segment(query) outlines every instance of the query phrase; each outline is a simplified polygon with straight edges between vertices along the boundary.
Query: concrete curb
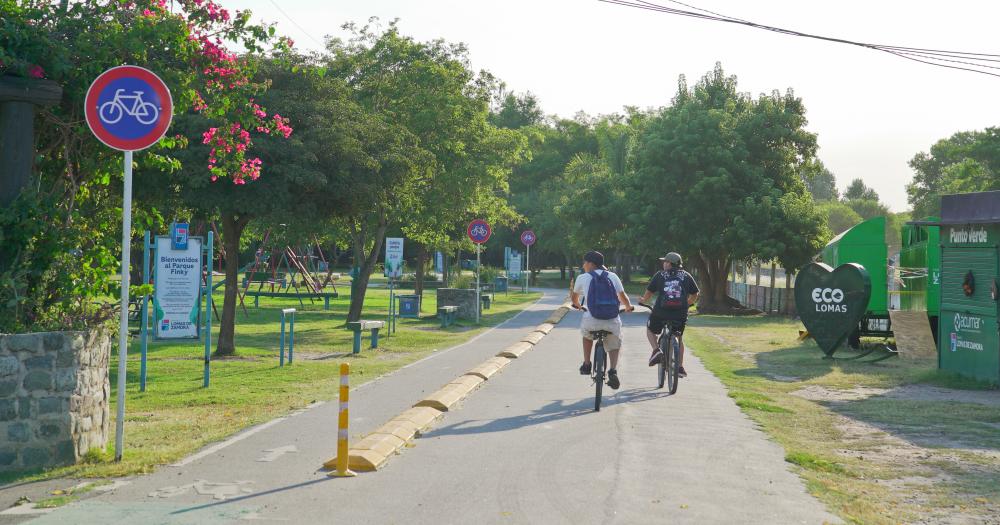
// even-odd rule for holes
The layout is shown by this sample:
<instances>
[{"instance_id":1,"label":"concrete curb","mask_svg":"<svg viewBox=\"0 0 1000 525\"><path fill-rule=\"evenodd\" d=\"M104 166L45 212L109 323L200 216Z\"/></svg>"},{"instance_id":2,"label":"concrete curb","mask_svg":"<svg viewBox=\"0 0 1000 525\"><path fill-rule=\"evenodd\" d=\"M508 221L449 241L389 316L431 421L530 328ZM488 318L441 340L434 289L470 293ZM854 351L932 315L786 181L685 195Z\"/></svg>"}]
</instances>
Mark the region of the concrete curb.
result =
<instances>
[{"instance_id":1,"label":"concrete curb","mask_svg":"<svg viewBox=\"0 0 1000 525\"><path fill-rule=\"evenodd\" d=\"M490 377L532 348L554 328L569 311L568 304L564 303L552 313L546 321L524 337L521 341L509 346L495 356L476 366L383 425L351 447L348 453L350 470L360 472L377 471L391 457L447 411L478 388ZM326 469L336 469L336 457L323 464Z\"/></svg>"},{"instance_id":2,"label":"concrete curb","mask_svg":"<svg viewBox=\"0 0 1000 525\"><path fill-rule=\"evenodd\" d=\"M546 335L551 332L555 325L547 322L542 324L535 328L535 332L541 333Z\"/></svg>"},{"instance_id":3,"label":"concrete curb","mask_svg":"<svg viewBox=\"0 0 1000 525\"><path fill-rule=\"evenodd\" d=\"M534 346L532 343L521 341L510 346L497 354L497 357L502 357L510 359L515 359L519 357L529 350Z\"/></svg>"}]
</instances>

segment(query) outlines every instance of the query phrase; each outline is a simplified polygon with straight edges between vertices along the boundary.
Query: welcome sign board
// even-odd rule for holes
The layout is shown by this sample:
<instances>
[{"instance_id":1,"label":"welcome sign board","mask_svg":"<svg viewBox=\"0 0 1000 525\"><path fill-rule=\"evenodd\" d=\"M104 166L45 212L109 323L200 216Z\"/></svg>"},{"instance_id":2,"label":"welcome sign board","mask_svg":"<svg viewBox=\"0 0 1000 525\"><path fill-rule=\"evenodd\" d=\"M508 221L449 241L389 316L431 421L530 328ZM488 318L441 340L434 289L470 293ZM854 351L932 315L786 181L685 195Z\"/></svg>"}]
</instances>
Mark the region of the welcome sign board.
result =
<instances>
[{"instance_id":1,"label":"welcome sign board","mask_svg":"<svg viewBox=\"0 0 1000 525\"><path fill-rule=\"evenodd\" d=\"M153 303L154 311L154 336L160 339L199 338L200 301L202 270L202 239L197 237L189 237L186 250L173 249L174 244L172 237L157 237L155 244L154 287Z\"/></svg>"}]
</instances>

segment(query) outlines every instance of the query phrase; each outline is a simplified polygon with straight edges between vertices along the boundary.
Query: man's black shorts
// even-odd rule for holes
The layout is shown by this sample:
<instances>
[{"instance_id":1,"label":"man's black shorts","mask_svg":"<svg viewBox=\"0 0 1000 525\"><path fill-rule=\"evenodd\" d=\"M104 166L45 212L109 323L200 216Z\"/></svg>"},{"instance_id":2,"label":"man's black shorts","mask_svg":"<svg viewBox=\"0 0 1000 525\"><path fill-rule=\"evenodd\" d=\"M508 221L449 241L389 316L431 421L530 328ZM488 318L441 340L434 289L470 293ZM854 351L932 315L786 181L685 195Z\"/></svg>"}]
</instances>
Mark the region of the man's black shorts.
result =
<instances>
[{"instance_id":1,"label":"man's black shorts","mask_svg":"<svg viewBox=\"0 0 1000 525\"><path fill-rule=\"evenodd\" d=\"M647 328L655 334L660 334L665 326L669 326L675 331L683 335L687 320L686 316L682 317L678 315L670 315L658 310L654 310L647 321Z\"/></svg>"}]
</instances>

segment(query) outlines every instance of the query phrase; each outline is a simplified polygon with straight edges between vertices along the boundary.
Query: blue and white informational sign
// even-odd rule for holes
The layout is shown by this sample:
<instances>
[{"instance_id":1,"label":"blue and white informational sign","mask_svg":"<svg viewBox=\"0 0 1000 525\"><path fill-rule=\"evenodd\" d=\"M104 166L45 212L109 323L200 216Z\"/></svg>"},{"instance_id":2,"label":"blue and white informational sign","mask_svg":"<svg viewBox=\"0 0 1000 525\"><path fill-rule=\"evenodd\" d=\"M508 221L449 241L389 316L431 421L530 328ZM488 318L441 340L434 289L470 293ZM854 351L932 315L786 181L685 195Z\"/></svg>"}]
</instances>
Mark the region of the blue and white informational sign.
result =
<instances>
[{"instance_id":1,"label":"blue and white informational sign","mask_svg":"<svg viewBox=\"0 0 1000 525\"><path fill-rule=\"evenodd\" d=\"M188 237L185 250L175 250L173 237L160 236L156 238L155 247L153 308L154 312L154 336L159 339L198 338L200 326L200 302L203 260L202 251L202 239L197 237Z\"/></svg>"},{"instance_id":2,"label":"blue and white informational sign","mask_svg":"<svg viewBox=\"0 0 1000 525\"><path fill-rule=\"evenodd\" d=\"M513 251L509 259L508 276L511 279L519 279L521 275L522 271L522 258L521 254Z\"/></svg>"},{"instance_id":3,"label":"blue and white informational sign","mask_svg":"<svg viewBox=\"0 0 1000 525\"><path fill-rule=\"evenodd\" d=\"M439 251L435 253L435 271L439 274L443 274L444 268L443 253Z\"/></svg>"},{"instance_id":4,"label":"blue and white informational sign","mask_svg":"<svg viewBox=\"0 0 1000 525\"><path fill-rule=\"evenodd\" d=\"M384 262L385 270L384 275L389 278L394 279L398 279L402 277L403 273L403 262L404 238L386 238L385 263Z\"/></svg>"},{"instance_id":5,"label":"blue and white informational sign","mask_svg":"<svg viewBox=\"0 0 1000 525\"><path fill-rule=\"evenodd\" d=\"M173 250L186 250L188 246L189 227L187 223L173 223L171 230L171 236L173 240L172 245Z\"/></svg>"}]
</instances>

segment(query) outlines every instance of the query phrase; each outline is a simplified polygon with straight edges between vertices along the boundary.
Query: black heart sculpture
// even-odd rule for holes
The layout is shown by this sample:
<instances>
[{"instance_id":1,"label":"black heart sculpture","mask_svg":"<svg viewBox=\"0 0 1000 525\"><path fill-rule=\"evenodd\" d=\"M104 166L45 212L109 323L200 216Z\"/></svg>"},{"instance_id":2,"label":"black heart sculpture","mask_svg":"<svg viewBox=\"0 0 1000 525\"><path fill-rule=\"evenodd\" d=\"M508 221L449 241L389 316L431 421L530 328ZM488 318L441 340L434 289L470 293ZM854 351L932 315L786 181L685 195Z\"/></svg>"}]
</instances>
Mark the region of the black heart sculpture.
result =
<instances>
[{"instance_id":1,"label":"black heart sculpture","mask_svg":"<svg viewBox=\"0 0 1000 525\"><path fill-rule=\"evenodd\" d=\"M803 324L827 356L831 356L855 329L866 312L871 293L871 282L867 270L861 265L854 263L843 264L834 270L828 265L821 263L810 263L801 269L795 279L795 294L796 308Z\"/></svg>"}]
</instances>

